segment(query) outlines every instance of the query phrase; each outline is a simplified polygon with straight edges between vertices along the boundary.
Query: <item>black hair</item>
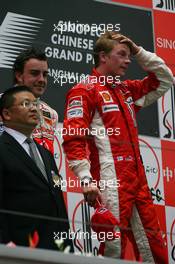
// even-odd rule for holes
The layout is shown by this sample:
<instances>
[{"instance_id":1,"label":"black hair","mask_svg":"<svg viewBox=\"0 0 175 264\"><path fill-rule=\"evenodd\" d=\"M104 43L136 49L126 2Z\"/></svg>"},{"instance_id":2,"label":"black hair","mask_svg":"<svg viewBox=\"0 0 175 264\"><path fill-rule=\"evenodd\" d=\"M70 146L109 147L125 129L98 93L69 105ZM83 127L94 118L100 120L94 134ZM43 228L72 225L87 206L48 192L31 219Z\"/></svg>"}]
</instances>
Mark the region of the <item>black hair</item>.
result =
<instances>
[{"instance_id":1,"label":"black hair","mask_svg":"<svg viewBox=\"0 0 175 264\"><path fill-rule=\"evenodd\" d=\"M0 99L0 115L3 119L3 117L2 113L4 108L8 108L7 109L11 107L12 106L13 106L15 100L14 95L20 92L30 92L31 94L31 91L29 87L25 86L14 86L14 87L7 89L2 95Z\"/></svg>"},{"instance_id":2,"label":"black hair","mask_svg":"<svg viewBox=\"0 0 175 264\"><path fill-rule=\"evenodd\" d=\"M20 53L16 59L13 66L14 82L15 85L17 82L17 80L15 76L17 71L18 72L23 73L25 64L29 59L37 59L43 61L47 61L47 58L45 52L43 52L40 48L32 47L30 48L25 50Z\"/></svg>"}]
</instances>

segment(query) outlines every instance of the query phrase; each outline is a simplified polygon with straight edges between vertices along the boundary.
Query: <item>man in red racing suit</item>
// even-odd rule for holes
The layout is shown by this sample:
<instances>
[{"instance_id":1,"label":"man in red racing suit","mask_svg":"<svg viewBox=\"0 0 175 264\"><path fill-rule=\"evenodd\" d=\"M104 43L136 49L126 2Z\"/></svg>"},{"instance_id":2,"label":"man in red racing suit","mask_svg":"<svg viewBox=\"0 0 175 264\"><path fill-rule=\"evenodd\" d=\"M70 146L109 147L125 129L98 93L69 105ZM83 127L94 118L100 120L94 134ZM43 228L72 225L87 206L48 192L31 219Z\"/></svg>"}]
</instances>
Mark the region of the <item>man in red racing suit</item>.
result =
<instances>
[{"instance_id":1,"label":"man in red racing suit","mask_svg":"<svg viewBox=\"0 0 175 264\"><path fill-rule=\"evenodd\" d=\"M68 92L66 102L66 107L64 123L64 129L72 132L64 135L64 141L63 145L70 167L83 183L82 190L89 204L94 205L95 201L98 196L106 197L105 201L116 218L120 221L121 235L121 239L105 242L104 255L109 257L120 258L124 257L128 228L132 230L133 243L140 254L144 262L163 264L167 263L167 252L161 234L155 210L149 190L143 165L140 156L137 127L135 115L139 109L152 103L165 93L172 85L173 77L169 68L165 65L164 61L155 54L147 51L142 48L137 46L132 40L120 34L113 32L107 32L97 40L94 50L95 67L89 79L83 83L79 83ZM143 69L148 72L148 76L141 80L128 80L120 83L116 76L123 76L130 62L130 55L134 55L136 60ZM99 183L102 179L105 183L105 188L100 192L98 188L93 184L92 179ZM87 155L87 143L90 151L90 156ZM117 182L121 185L118 187Z\"/></svg>"}]
</instances>

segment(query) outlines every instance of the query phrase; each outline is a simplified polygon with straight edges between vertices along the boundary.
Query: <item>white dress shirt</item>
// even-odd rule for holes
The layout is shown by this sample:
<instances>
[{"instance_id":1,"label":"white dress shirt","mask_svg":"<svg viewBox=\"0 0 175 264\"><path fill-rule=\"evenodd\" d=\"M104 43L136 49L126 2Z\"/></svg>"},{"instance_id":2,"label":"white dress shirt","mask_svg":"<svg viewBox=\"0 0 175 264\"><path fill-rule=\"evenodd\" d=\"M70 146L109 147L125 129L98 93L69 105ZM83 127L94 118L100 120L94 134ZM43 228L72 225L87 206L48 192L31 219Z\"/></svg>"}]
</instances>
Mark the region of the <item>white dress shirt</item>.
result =
<instances>
[{"instance_id":1,"label":"white dress shirt","mask_svg":"<svg viewBox=\"0 0 175 264\"><path fill-rule=\"evenodd\" d=\"M4 130L9 134L22 146L29 156L30 156L29 146L27 142L26 143L27 136L18 131L15 130L11 128L7 127L4 126ZM40 159L41 159L42 163L44 164L44 163L41 156L39 151L37 147L36 149Z\"/></svg>"}]
</instances>

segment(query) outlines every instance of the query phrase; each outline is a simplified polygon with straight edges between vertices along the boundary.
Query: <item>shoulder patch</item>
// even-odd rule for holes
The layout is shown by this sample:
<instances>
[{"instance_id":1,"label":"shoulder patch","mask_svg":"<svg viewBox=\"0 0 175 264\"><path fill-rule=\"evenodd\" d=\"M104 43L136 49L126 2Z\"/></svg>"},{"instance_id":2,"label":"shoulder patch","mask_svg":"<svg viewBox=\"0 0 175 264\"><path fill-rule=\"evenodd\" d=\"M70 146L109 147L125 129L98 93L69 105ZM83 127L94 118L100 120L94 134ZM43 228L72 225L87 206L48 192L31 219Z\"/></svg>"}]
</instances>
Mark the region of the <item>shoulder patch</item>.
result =
<instances>
[{"instance_id":1,"label":"shoulder patch","mask_svg":"<svg viewBox=\"0 0 175 264\"><path fill-rule=\"evenodd\" d=\"M49 118L51 119L51 115L49 111L42 110L42 113L44 117Z\"/></svg>"},{"instance_id":2,"label":"shoulder patch","mask_svg":"<svg viewBox=\"0 0 175 264\"><path fill-rule=\"evenodd\" d=\"M101 95L103 99L104 103L112 103L113 101L111 94L110 95L109 91L103 91L99 92Z\"/></svg>"},{"instance_id":3,"label":"shoulder patch","mask_svg":"<svg viewBox=\"0 0 175 264\"><path fill-rule=\"evenodd\" d=\"M116 111L120 111L118 104L106 104L108 105L103 105L102 107L102 111L103 113L108 112Z\"/></svg>"},{"instance_id":4,"label":"shoulder patch","mask_svg":"<svg viewBox=\"0 0 175 264\"><path fill-rule=\"evenodd\" d=\"M79 118L83 117L83 108L81 107L75 107L77 108L72 108L67 111L67 119L75 118Z\"/></svg>"},{"instance_id":5,"label":"shoulder patch","mask_svg":"<svg viewBox=\"0 0 175 264\"><path fill-rule=\"evenodd\" d=\"M73 96L75 97L70 97L68 101L68 109L71 108L81 106L83 105L82 98L82 96Z\"/></svg>"}]
</instances>

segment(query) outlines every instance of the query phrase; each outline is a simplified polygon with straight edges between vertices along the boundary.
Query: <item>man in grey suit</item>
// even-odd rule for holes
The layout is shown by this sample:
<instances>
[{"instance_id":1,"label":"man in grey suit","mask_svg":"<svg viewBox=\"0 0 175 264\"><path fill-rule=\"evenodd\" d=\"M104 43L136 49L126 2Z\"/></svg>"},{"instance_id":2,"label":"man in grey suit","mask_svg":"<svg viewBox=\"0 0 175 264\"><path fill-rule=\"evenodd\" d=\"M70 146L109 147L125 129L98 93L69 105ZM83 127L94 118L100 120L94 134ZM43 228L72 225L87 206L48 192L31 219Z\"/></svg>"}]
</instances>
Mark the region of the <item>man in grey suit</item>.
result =
<instances>
[{"instance_id":1,"label":"man in grey suit","mask_svg":"<svg viewBox=\"0 0 175 264\"><path fill-rule=\"evenodd\" d=\"M13 213L4 213L0 212L0 243L7 243L12 240L16 245L29 246L29 235L33 236L34 231L38 231L39 239L38 248L57 249L54 240L54 231L57 235L63 232L67 232L64 243L65 246L70 245L72 251L72 242L68 234L69 226L67 214L61 189L58 185L54 188L54 181L55 177L59 179L58 171L52 154L47 150L32 140L31 135L33 130L38 123L39 117L37 106L37 100L28 87L24 86L19 86L8 89L0 99L0 112L5 126L5 130L0 138L0 209L3 210L13 211ZM65 219L63 221L51 221L49 217ZM34 149L34 157L32 153L32 148ZM22 216L17 213L22 212ZM39 215L35 218L33 215ZM24 216L24 213L29 215ZM40 217L45 215L45 218Z\"/></svg>"}]
</instances>

